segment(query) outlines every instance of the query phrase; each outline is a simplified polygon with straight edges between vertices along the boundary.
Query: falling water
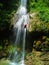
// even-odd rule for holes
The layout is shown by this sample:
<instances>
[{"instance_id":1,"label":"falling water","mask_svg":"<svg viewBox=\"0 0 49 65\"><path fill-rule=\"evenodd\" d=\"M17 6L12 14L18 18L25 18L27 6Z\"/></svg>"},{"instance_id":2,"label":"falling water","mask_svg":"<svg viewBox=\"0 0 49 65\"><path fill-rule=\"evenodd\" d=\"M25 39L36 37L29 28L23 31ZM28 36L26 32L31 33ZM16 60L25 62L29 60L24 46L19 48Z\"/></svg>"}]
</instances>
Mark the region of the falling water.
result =
<instances>
[{"instance_id":1,"label":"falling water","mask_svg":"<svg viewBox=\"0 0 49 65\"><path fill-rule=\"evenodd\" d=\"M24 61L25 51L25 42L26 34L26 30L28 22L28 17L26 7L27 0L21 0L21 3L20 8L18 13L19 17L17 22L16 20L16 22L14 25L14 29L15 39L14 46L17 48L14 50L14 54L12 60L12 61L17 63L19 63L15 65L24 65ZM14 65L14 63L10 64L12 65L13 64Z\"/></svg>"},{"instance_id":2,"label":"falling water","mask_svg":"<svg viewBox=\"0 0 49 65\"><path fill-rule=\"evenodd\" d=\"M25 52L25 44L26 32L26 27L24 30L23 41L23 53L22 56L23 54L22 58L24 64L24 60Z\"/></svg>"},{"instance_id":3,"label":"falling water","mask_svg":"<svg viewBox=\"0 0 49 65\"><path fill-rule=\"evenodd\" d=\"M27 0L21 0L21 5L26 7Z\"/></svg>"}]
</instances>

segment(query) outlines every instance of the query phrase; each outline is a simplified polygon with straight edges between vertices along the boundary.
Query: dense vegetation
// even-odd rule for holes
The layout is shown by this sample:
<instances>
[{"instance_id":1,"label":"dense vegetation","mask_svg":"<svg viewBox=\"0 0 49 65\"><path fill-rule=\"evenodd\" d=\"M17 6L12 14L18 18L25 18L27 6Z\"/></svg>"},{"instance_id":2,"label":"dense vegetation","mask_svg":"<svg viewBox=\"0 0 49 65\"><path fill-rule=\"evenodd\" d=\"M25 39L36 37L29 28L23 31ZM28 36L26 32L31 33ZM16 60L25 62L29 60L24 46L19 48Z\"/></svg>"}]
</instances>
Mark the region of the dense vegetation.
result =
<instances>
[{"instance_id":1,"label":"dense vegetation","mask_svg":"<svg viewBox=\"0 0 49 65\"><path fill-rule=\"evenodd\" d=\"M5 53L4 49L6 49L5 46L8 46L10 43L9 43L9 37L11 35L12 26L11 23L12 23L12 21L10 21L12 17L14 17L14 15L18 8L19 4L20 3L19 0L0 0L0 58L5 55L3 53ZM6 56L6 53L5 56ZM2 55L3 54L3 55Z\"/></svg>"},{"instance_id":2,"label":"dense vegetation","mask_svg":"<svg viewBox=\"0 0 49 65\"><path fill-rule=\"evenodd\" d=\"M30 6L29 4L30 10L30 12L38 12L39 14L38 15L40 19L40 20L44 21L49 22L49 0L30 0Z\"/></svg>"},{"instance_id":3,"label":"dense vegetation","mask_svg":"<svg viewBox=\"0 0 49 65\"><path fill-rule=\"evenodd\" d=\"M11 22L10 21L10 20L14 14L13 14L17 9L18 7L18 1L12 0L7 0L3 1L5 0L0 0L0 30L2 28L3 30L6 26L6 24L8 28L8 24L9 26ZM4 28L3 29L3 27L4 27ZM13 12L13 13L12 13L12 12Z\"/></svg>"},{"instance_id":4,"label":"dense vegetation","mask_svg":"<svg viewBox=\"0 0 49 65\"><path fill-rule=\"evenodd\" d=\"M37 50L43 50L47 51L48 50L49 52L49 40L46 39L49 39L49 0L30 0L29 3L30 4L28 8L28 9L30 13L30 21L33 21L31 22L30 23L30 30L29 28L30 34L29 32L30 35L29 35L30 39L29 37L30 41L27 43L31 43L29 42L33 43L31 44L28 45L30 49L30 46L31 45L31 47L33 47ZM43 39L45 36L45 40ZM32 39L33 40L31 40L31 39ZM30 36L31 35L31 37Z\"/></svg>"}]
</instances>

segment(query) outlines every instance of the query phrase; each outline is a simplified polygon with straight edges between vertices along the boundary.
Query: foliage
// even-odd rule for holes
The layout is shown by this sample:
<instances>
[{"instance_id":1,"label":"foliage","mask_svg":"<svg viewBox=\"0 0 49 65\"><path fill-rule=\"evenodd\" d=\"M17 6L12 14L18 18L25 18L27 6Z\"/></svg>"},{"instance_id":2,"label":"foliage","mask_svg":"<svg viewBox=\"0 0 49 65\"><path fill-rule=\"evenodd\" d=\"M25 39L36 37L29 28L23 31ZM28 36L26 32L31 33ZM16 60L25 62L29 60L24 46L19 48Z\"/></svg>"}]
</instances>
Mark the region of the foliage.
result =
<instances>
[{"instance_id":1,"label":"foliage","mask_svg":"<svg viewBox=\"0 0 49 65\"><path fill-rule=\"evenodd\" d=\"M38 15L38 13L34 13L34 17L33 14L30 14L30 19L29 30L30 34L31 38L30 36L30 41L33 46L31 47L39 51L49 51L49 22L43 21L41 21L37 15ZM33 41L34 41L34 42L33 43Z\"/></svg>"},{"instance_id":2,"label":"foliage","mask_svg":"<svg viewBox=\"0 0 49 65\"><path fill-rule=\"evenodd\" d=\"M40 20L38 16L38 13L35 13L33 17L31 13L30 20L31 21L29 25L29 30L32 31L36 31L40 32L38 31L48 32L49 30L49 22L43 21ZM32 16L32 17L31 18L31 16ZM42 16L41 15L41 17L42 17ZM30 26L31 26L31 27L30 28Z\"/></svg>"},{"instance_id":3,"label":"foliage","mask_svg":"<svg viewBox=\"0 0 49 65\"><path fill-rule=\"evenodd\" d=\"M6 53L11 54L15 52L15 47L13 45L9 45L9 47L8 45L5 51Z\"/></svg>"},{"instance_id":4,"label":"foliage","mask_svg":"<svg viewBox=\"0 0 49 65\"><path fill-rule=\"evenodd\" d=\"M26 65L49 65L49 61L47 61L49 58L49 52L41 52L33 50L35 51L32 52L27 54L26 57L25 61Z\"/></svg>"},{"instance_id":5,"label":"foliage","mask_svg":"<svg viewBox=\"0 0 49 65\"><path fill-rule=\"evenodd\" d=\"M4 57L1 61L0 59L0 65L10 65L10 61L9 60L5 60Z\"/></svg>"},{"instance_id":6,"label":"foliage","mask_svg":"<svg viewBox=\"0 0 49 65\"><path fill-rule=\"evenodd\" d=\"M16 11L18 6L18 1L12 0L4 0L6 1L0 0L0 30L2 30L8 27L9 28L11 23L10 20L13 16L11 13L14 11ZM13 14L14 14L14 13L13 12Z\"/></svg>"},{"instance_id":7,"label":"foliage","mask_svg":"<svg viewBox=\"0 0 49 65\"><path fill-rule=\"evenodd\" d=\"M10 53L12 53L13 47L8 44L10 44L9 39L10 34L11 36L12 31L12 27L11 22L12 24L11 18L14 17L15 12L16 12L19 5L19 0L0 0L0 56L2 57L4 54L5 52L5 54L9 52ZM8 47L7 48L7 46L8 46ZM11 49L12 49L12 50L11 51Z\"/></svg>"},{"instance_id":8,"label":"foliage","mask_svg":"<svg viewBox=\"0 0 49 65\"><path fill-rule=\"evenodd\" d=\"M2 46L0 46L0 52L2 50Z\"/></svg>"},{"instance_id":9,"label":"foliage","mask_svg":"<svg viewBox=\"0 0 49 65\"><path fill-rule=\"evenodd\" d=\"M38 50L43 51L49 51L49 38L45 36L40 36L42 37L38 38L38 40L35 40L33 44L33 46L36 50L40 51ZM48 40L47 41L47 39L48 39Z\"/></svg>"},{"instance_id":10,"label":"foliage","mask_svg":"<svg viewBox=\"0 0 49 65\"><path fill-rule=\"evenodd\" d=\"M39 18L43 21L49 22L49 0L30 0L30 6L29 4L30 10L30 12L39 12L39 15L38 13Z\"/></svg>"}]
</instances>

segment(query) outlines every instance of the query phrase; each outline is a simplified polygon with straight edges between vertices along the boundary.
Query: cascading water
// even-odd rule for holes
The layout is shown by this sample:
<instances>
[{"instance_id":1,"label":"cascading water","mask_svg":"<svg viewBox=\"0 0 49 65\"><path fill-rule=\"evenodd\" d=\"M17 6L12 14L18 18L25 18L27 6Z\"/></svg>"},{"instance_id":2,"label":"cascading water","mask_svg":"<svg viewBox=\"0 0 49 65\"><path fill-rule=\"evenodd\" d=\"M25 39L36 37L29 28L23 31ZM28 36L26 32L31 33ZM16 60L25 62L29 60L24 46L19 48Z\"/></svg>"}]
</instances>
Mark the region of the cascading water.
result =
<instances>
[{"instance_id":1,"label":"cascading water","mask_svg":"<svg viewBox=\"0 0 49 65\"><path fill-rule=\"evenodd\" d=\"M21 0L21 5L26 7L27 0Z\"/></svg>"},{"instance_id":2,"label":"cascading water","mask_svg":"<svg viewBox=\"0 0 49 65\"><path fill-rule=\"evenodd\" d=\"M26 7L27 0L21 0L21 3L20 8L18 13L19 19L18 20L14 25L14 33L16 37L15 38L15 43L14 44L16 48L14 52L14 54L12 60L13 62L18 63L16 65L24 65L24 61L25 51L25 43L26 33L26 29L28 22L28 16L27 12ZM15 65L14 63L11 64Z\"/></svg>"}]
</instances>

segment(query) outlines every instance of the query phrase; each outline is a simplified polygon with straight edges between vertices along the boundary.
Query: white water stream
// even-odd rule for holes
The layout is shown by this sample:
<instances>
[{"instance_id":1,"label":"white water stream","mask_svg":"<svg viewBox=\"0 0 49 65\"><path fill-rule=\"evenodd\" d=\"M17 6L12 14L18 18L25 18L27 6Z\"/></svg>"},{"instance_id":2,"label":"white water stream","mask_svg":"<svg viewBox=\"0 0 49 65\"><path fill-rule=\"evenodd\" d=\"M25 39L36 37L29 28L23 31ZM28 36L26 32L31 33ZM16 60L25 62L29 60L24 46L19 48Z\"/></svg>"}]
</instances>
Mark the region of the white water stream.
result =
<instances>
[{"instance_id":1,"label":"white water stream","mask_svg":"<svg viewBox=\"0 0 49 65\"><path fill-rule=\"evenodd\" d=\"M14 33L16 37L15 36L15 40L14 44L16 48L16 49L13 56L12 61L14 61L10 64L13 65L24 65L24 61L25 51L25 44L26 32L27 27L28 23L28 16L26 8L27 0L21 0L21 3L18 13L19 18L17 22L16 20L16 23L14 25Z\"/></svg>"}]
</instances>

